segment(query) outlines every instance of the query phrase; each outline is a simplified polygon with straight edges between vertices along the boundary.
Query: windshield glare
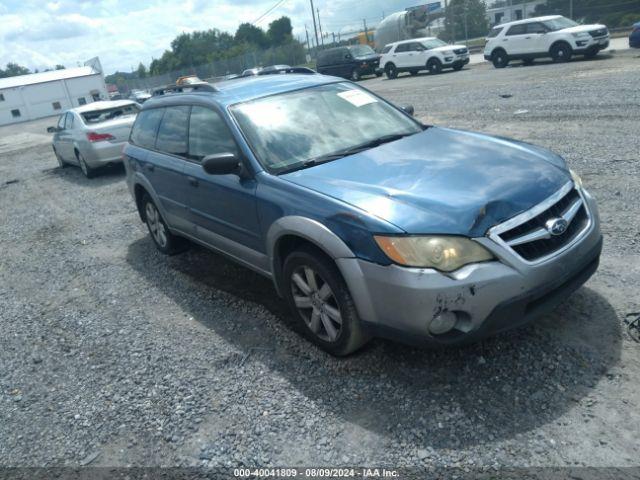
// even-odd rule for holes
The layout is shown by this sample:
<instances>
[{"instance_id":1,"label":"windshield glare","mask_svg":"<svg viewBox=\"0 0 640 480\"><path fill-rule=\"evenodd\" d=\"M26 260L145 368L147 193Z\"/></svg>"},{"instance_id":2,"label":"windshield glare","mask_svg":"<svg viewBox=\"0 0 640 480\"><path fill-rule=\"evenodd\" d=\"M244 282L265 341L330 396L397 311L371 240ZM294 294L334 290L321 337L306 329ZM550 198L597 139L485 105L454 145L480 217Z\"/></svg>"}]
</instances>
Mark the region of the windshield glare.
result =
<instances>
[{"instance_id":1,"label":"windshield glare","mask_svg":"<svg viewBox=\"0 0 640 480\"><path fill-rule=\"evenodd\" d=\"M447 45L447 43L439 39L434 39L430 40L422 41L421 43L425 48L430 49L439 47Z\"/></svg>"},{"instance_id":2,"label":"windshield glare","mask_svg":"<svg viewBox=\"0 0 640 480\"><path fill-rule=\"evenodd\" d=\"M356 57L365 56L375 54L375 52L370 46L366 45L360 45L351 47L350 46L350 50L353 56Z\"/></svg>"},{"instance_id":3,"label":"windshield glare","mask_svg":"<svg viewBox=\"0 0 640 480\"><path fill-rule=\"evenodd\" d=\"M407 135L422 131L419 124L395 108L365 91L350 84L339 83L320 86L263 98L232 106L231 111L260 162L271 172L280 173L300 165L308 160L328 156L388 135Z\"/></svg>"},{"instance_id":4,"label":"windshield glare","mask_svg":"<svg viewBox=\"0 0 640 480\"><path fill-rule=\"evenodd\" d=\"M551 31L555 31L580 25L573 20L563 17L559 18L545 21L544 25L548 27Z\"/></svg>"}]
</instances>

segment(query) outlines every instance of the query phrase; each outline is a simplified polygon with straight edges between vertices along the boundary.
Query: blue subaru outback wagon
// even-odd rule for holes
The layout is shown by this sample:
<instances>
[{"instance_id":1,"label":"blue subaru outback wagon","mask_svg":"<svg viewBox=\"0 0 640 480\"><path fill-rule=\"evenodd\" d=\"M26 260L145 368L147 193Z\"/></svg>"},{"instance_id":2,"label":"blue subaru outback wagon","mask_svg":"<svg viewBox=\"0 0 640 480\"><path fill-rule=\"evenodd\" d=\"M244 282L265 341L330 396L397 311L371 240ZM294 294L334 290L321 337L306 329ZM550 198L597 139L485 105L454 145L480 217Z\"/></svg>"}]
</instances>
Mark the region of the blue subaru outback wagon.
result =
<instances>
[{"instance_id":1,"label":"blue subaru outback wagon","mask_svg":"<svg viewBox=\"0 0 640 480\"><path fill-rule=\"evenodd\" d=\"M134 125L124 155L128 186L156 247L166 255L183 251L188 239L221 253L273 280L277 292L286 299L309 339L333 355L347 355L374 335L423 344L448 345L470 341L523 324L549 311L587 280L597 269L602 243L596 203L560 156L523 142L469 132L423 125L406 112L356 84L324 75L288 73L210 84L168 89L145 103Z\"/></svg>"}]
</instances>

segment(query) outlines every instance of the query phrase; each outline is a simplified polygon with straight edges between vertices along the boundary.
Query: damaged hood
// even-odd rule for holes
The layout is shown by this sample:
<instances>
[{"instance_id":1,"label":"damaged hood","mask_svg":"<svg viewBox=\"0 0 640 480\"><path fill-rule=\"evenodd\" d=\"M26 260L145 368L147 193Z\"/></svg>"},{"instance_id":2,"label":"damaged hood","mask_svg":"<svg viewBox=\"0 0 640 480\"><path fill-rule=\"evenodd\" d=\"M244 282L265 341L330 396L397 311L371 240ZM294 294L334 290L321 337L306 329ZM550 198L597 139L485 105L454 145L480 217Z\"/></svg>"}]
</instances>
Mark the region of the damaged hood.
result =
<instances>
[{"instance_id":1,"label":"damaged hood","mask_svg":"<svg viewBox=\"0 0 640 480\"><path fill-rule=\"evenodd\" d=\"M283 175L280 177L296 184L338 199L380 218L411 234L451 234L475 237L484 235L487 229L531 208L553 194L571 179L562 158L544 149L522 142L464 131L432 127L418 134L321 165Z\"/></svg>"}]
</instances>

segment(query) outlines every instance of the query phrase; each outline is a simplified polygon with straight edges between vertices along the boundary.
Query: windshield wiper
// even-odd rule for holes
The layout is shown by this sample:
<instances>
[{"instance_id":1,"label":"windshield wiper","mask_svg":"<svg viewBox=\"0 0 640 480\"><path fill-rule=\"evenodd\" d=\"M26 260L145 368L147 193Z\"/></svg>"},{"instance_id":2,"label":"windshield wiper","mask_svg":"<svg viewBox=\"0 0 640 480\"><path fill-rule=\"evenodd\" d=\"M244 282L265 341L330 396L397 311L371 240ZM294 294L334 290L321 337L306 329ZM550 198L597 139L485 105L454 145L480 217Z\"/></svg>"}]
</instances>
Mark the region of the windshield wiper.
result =
<instances>
[{"instance_id":1,"label":"windshield wiper","mask_svg":"<svg viewBox=\"0 0 640 480\"><path fill-rule=\"evenodd\" d=\"M335 160L379 146L383 144L392 142L419 132L410 132L412 133L395 134L385 135L358 145L353 146L333 153L312 158L307 160L280 173L287 173L315 166L320 164L329 162Z\"/></svg>"}]
</instances>

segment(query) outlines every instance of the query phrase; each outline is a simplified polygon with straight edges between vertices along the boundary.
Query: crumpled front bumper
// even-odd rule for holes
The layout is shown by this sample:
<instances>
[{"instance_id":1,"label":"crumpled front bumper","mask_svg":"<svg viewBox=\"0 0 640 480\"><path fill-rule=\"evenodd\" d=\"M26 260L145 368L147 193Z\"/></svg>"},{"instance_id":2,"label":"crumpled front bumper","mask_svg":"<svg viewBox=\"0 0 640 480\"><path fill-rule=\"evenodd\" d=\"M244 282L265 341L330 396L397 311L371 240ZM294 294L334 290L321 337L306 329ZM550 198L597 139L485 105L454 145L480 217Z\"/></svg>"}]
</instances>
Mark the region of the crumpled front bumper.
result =
<instances>
[{"instance_id":1,"label":"crumpled front bumper","mask_svg":"<svg viewBox=\"0 0 640 480\"><path fill-rule=\"evenodd\" d=\"M499 260L468 265L450 274L444 274L432 269L408 268L395 265L384 266L354 258L337 259L337 263L348 285L361 318L372 334L420 344L450 344L463 343L519 326L549 312L571 293L582 285L597 269L602 243L597 208L592 198L585 192L584 197L591 215L591 224L580 240L570 248L542 263L533 265L519 261L519 257L487 238L476 239L494 253ZM443 335L431 335L429 328L431 321L444 312L454 312L458 318L455 329Z\"/></svg>"}]
</instances>

